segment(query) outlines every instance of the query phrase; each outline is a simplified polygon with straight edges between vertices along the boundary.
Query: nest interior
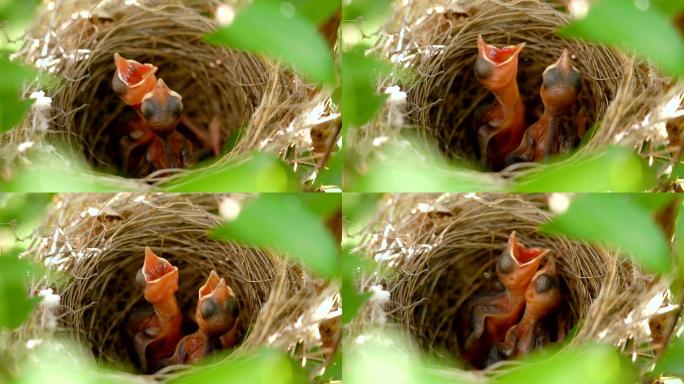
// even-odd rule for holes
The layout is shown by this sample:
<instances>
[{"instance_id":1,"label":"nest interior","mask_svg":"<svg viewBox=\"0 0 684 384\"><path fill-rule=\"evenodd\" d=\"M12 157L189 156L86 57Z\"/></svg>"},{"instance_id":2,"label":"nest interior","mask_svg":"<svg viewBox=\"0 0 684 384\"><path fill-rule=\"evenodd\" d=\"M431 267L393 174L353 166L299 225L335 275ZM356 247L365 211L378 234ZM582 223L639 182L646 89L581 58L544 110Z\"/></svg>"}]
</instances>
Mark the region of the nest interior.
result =
<instances>
[{"instance_id":1,"label":"nest interior","mask_svg":"<svg viewBox=\"0 0 684 384\"><path fill-rule=\"evenodd\" d=\"M577 327L572 343L599 339L600 332L617 325L609 336L611 342L624 339L622 319L638 305L639 300L649 292L649 278L636 269L628 262L605 250L562 238L545 236L538 233L538 226L549 219L550 214L544 207L544 200L512 196L482 195L472 197L456 196L434 198L404 196L395 198L386 216L381 214L380 223L389 222L394 229L387 235L370 236L376 259L386 259L396 272L384 281L371 278L362 284L369 286L380 283L391 293L391 299L385 311L390 315L388 320L404 329L424 350L440 355L458 357L463 343L459 320L465 303L483 287L491 284L496 260L505 246L511 231L516 231L519 241L525 246L551 249L549 256L555 260L564 301L559 313L568 328Z\"/></svg>"},{"instance_id":2,"label":"nest interior","mask_svg":"<svg viewBox=\"0 0 684 384\"><path fill-rule=\"evenodd\" d=\"M578 101L569 117L571 124L581 110L586 118L586 128L589 132L578 152L618 143L643 151L643 142L662 143L662 139L651 125L640 127L644 117L673 97L668 82L651 68L618 51L559 37L555 32L569 22L563 2L534 0L507 1L489 0L479 1L469 0L456 2L439 0L411 2L398 7L373 50L400 66L408 68L415 76L393 74L382 81L383 88L399 84L407 93L406 106L386 106L384 113L358 134L359 146L373 148L371 141L380 137L395 137L399 131L395 122L397 115L403 116L404 127L414 131L447 157L468 163L477 161L473 135L476 109L493 101L493 96L479 84L474 74L474 66L477 56L477 38L479 34L489 43L500 47L509 44L527 43L520 55L518 82L526 106L527 124L535 123L544 109L539 94L543 70L556 61L566 47L573 56L573 64L581 73L582 85ZM522 168L535 167L530 164L514 164L506 169L506 173Z\"/></svg>"},{"instance_id":3,"label":"nest interior","mask_svg":"<svg viewBox=\"0 0 684 384\"><path fill-rule=\"evenodd\" d=\"M135 277L144 260L144 247L149 246L158 254L177 266L180 272L178 298L183 311L191 320L197 301L197 291L213 268L234 290L239 303L243 341L234 351L246 351L259 346L268 345L286 348L298 347L309 360L323 362L322 335L310 340L302 335L313 327L317 330L323 321L333 334L339 333L339 328L326 317L329 313L321 310L321 302L330 304L324 308L334 311L333 298L337 288L323 281L312 278L298 267L270 252L214 240L209 235L209 230L218 224L217 207L219 197L212 195L182 195L162 194L138 195L121 194L117 195L64 195L58 203L47 228L54 231L28 252L56 274L66 274L69 278L57 286L56 291L61 297L58 326L72 338L91 349L95 357L128 370L135 369L125 328L131 309L144 301L141 290L135 283ZM45 325L38 314L32 326L26 326L27 337L39 337ZM296 330L292 324L297 320L302 324ZM46 282L40 281L34 289L42 288Z\"/></svg>"},{"instance_id":4,"label":"nest interior","mask_svg":"<svg viewBox=\"0 0 684 384\"><path fill-rule=\"evenodd\" d=\"M59 139L64 139L72 147L83 153L88 162L97 168L114 174L124 174L120 143L127 122L131 120L131 108L124 105L110 87L114 71L113 54L117 52L129 59L151 63L158 67L157 78L163 78L169 86L183 97L184 112L198 127L207 130L212 119L219 119L222 142L226 142L233 134L237 141L231 150L237 153L254 150L261 140L273 134L274 127L264 127L266 123L285 118L290 120L294 117L292 105L306 101L305 85L285 70L255 55L214 46L203 42L201 36L217 28L213 16L216 4L211 0L175 1L147 1L134 5L115 5L111 2L92 3L72 0L59 2L60 8L42 15L31 32L33 44L24 50L24 56L31 62L51 60L49 71L57 73L66 80L53 97L53 106L57 113L52 125ZM198 147L200 141L181 124L178 129ZM41 43L46 35L51 36L50 45ZM260 107L262 114L253 116ZM51 52L46 58L45 51Z\"/></svg>"}]
</instances>

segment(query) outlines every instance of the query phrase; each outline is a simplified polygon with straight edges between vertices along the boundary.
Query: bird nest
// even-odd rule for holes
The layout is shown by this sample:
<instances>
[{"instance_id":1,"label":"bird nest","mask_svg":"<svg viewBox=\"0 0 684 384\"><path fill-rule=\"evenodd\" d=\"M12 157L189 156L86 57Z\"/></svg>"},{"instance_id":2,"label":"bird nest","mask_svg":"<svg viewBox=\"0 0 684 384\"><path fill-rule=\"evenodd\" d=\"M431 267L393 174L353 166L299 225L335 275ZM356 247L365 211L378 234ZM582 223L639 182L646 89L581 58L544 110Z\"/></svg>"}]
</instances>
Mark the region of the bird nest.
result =
<instances>
[{"instance_id":1,"label":"bird nest","mask_svg":"<svg viewBox=\"0 0 684 384\"><path fill-rule=\"evenodd\" d=\"M547 257L555 261L562 297L562 305L559 314L570 332L565 341L570 346L590 341L600 341L616 345L627 354L652 361L657 349L663 344L663 324L673 320L671 315L661 317L657 310L667 305L668 282L654 279L614 253L598 247L560 237L547 236L538 232L540 224L548 221L551 215L542 196L482 194L448 195L397 195L387 197L366 229L359 249L368 251L385 273L371 274L361 279L360 291L387 291L388 300L382 301L383 294L375 295L362 310L350 331L358 335L376 324L399 328L426 352L443 356L449 360L462 359L462 331L460 321L466 302L484 287L491 286L497 259L506 245L510 233L515 230L519 242L525 246L551 249ZM491 364L485 371L491 373L493 368L515 364L513 360Z\"/></svg>"},{"instance_id":2,"label":"bird nest","mask_svg":"<svg viewBox=\"0 0 684 384\"><path fill-rule=\"evenodd\" d=\"M20 356L26 351L26 340L65 336L86 346L98 360L121 368L122 376L136 373L125 328L131 309L144 301L140 287L134 283L144 258L144 248L148 246L180 270L178 297L180 308L193 314L197 301L197 291L213 268L233 290L239 303L243 339L229 356L238 356L264 346L284 349L311 367L314 374L321 373L338 341L340 304L336 286L314 277L270 251L242 246L209 238L209 231L220 223L218 209L221 199L228 198L241 203L250 196L183 195L169 194L94 194L90 195L59 195L33 243L24 256L48 267L44 277L34 280L30 291L37 295L40 290L51 288L60 298L60 306L52 309L41 305L27 323L15 333L13 350ZM170 366L156 373L155 378L162 381L184 370L184 366Z\"/></svg>"},{"instance_id":3,"label":"bird nest","mask_svg":"<svg viewBox=\"0 0 684 384\"><path fill-rule=\"evenodd\" d=\"M225 145L220 161L240 158L253 151L265 151L281 156L292 163L311 164L313 149L309 133L312 125L332 111L328 95L317 90L290 71L264 57L208 44L202 41L202 36L216 29L217 2L211 0L169 1L148 0L136 2L71 0L51 3L56 9L42 9L33 28L29 31L24 47L19 54L22 59L50 73L56 74L62 80L56 88L44 91L52 99L49 107L34 108L24 125L5 138L8 151L27 141L37 142L44 138L73 150L99 171L129 177L124 170L120 144L126 125L123 112L128 109L112 90L111 81L115 70L113 56L117 52L126 58L153 64L159 68L156 75L182 96L185 113L196 126L207 131L213 119L219 122L221 142ZM160 170L147 176L145 181L155 181L183 171ZM198 147L199 141L180 124L179 130ZM20 153L10 153L4 158L13 160Z\"/></svg>"},{"instance_id":4,"label":"bird nest","mask_svg":"<svg viewBox=\"0 0 684 384\"><path fill-rule=\"evenodd\" d=\"M522 98L526 105L528 123L536 121L544 110L539 94L544 69L555 62L566 48L573 57L573 65L580 71L582 84L578 100L572 111L572 116L586 116L586 126L589 131L583 138L583 145L574 153L581 153L611 144L625 145L649 156L670 157L661 148L669 143L664 124L681 102L682 87L673 86L650 67L621 52L558 36L555 32L569 22L570 16L561 10L566 8L557 2L536 0L501 1L497 0L431 1L415 0L398 6L372 51L396 64L396 70L381 82L381 90L397 85L406 93L406 102L388 102L380 116L359 131L355 148L362 154L370 156L377 151L371 143L379 138L394 138L402 129L413 131L422 139L435 144L446 157L466 162L477 162L473 133L476 109L493 97L477 80L474 74L474 65L478 55L477 40L479 34L489 43L499 47L526 42L520 55L517 77ZM501 172L501 176L512 176L539 165L531 163L512 164ZM403 68L407 68L415 76L407 75Z\"/></svg>"}]
</instances>

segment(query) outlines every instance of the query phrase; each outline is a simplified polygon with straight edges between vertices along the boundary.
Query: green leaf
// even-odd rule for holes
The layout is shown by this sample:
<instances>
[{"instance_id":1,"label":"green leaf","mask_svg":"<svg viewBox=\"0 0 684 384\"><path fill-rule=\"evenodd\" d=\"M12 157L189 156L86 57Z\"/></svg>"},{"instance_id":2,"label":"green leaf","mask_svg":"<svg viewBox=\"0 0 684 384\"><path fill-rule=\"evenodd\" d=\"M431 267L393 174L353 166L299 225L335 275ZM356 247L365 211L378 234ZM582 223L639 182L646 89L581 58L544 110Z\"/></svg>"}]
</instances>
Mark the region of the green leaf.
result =
<instances>
[{"instance_id":1,"label":"green leaf","mask_svg":"<svg viewBox=\"0 0 684 384\"><path fill-rule=\"evenodd\" d=\"M296 191L300 189L299 181L295 177L291 169L281 160L270 154L255 152L249 159L232 162L227 162L210 167L193 170L188 172L182 176L160 185L160 189L169 192L277 192Z\"/></svg>"},{"instance_id":2,"label":"green leaf","mask_svg":"<svg viewBox=\"0 0 684 384\"><path fill-rule=\"evenodd\" d=\"M33 165L22 169L15 170L15 177L9 180L0 180L0 192L116 192L133 189L135 185L124 180L113 180L93 172L84 164L76 160L68 161L61 158L50 157L49 159L39 157Z\"/></svg>"},{"instance_id":3,"label":"green leaf","mask_svg":"<svg viewBox=\"0 0 684 384\"><path fill-rule=\"evenodd\" d=\"M289 358L285 352L271 349L263 349L252 355L229 360L192 369L181 375L168 381L171 384L235 383L240 384L291 384L308 383L305 373L298 365Z\"/></svg>"},{"instance_id":4,"label":"green leaf","mask_svg":"<svg viewBox=\"0 0 684 384\"><path fill-rule=\"evenodd\" d=\"M342 104L343 126L345 130L348 125L359 127L372 119L385 102L387 95L380 95L376 94L378 79L391 71L391 65L375 57L369 56L358 50L344 52L341 59L342 87Z\"/></svg>"},{"instance_id":5,"label":"green leaf","mask_svg":"<svg viewBox=\"0 0 684 384\"><path fill-rule=\"evenodd\" d=\"M575 21L557 32L562 36L583 39L592 42L600 43L633 51L641 57L652 60L666 73L676 77L684 75L684 41L667 14L657 7L652 6L638 8L635 1L617 0L598 0L591 7L586 17ZM679 8L679 4L674 4L673 9Z\"/></svg>"},{"instance_id":6,"label":"green leaf","mask_svg":"<svg viewBox=\"0 0 684 384\"><path fill-rule=\"evenodd\" d=\"M548 233L566 236L570 238L596 242L603 242L609 246L620 250L632 256L635 261L654 272L661 273L669 271L671 267L671 260L667 240L655 221L651 212L643 206L630 195L614 194L587 194L576 196L572 201L567 211L561 214L542 226L542 230Z\"/></svg>"},{"instance_id":7,"label":"green leaf","mask_svg":"<svg viewBox=\"0 0 684 384\"><path fill-rule=\"evenodd\" d=\"M214 230L211 234L218 239L231 240L250 245L262 247L268 247L284 253L308 266L323 277L336 277L339 271L338 246L320 218L295 194L264 194L251 201L246 203L235 220L226 223Z\"/></svg>"},{"instance_id":8,"label":"green leaf","mask_svg":"<svg viewBox=\"0 0 684 384\"><path fill-rule=\"evenodd\" d=\"M651 4L657 7L663 12L669 16L678 16L684 9L684 0L650 0Z\"/></svg>"},{"instance_id":9,"label":"green leaf","mask_svg":"<svg viewBox=\"0 0 684 384\"><path fill-rule=\"evenodd\" d=\"M678 196L672 193L637 193L635 194L629 194L628 196L641 206L646 209L650 212L654 214L662 209L675 198Z\"/></svg>"},{"instance_id":10,"label":"green leaf","mask_svg":"<svg viewBox=\"0 0 684 384\"><path fill-rule=\"evenodd\" d=\"M335 70L333 57L324 39L319 33L314 24L294 8L283 7L282 1L274 0L255 0L238 14L230 25L204 36L204 40L212 44L222 45L266 55L290 65L294 69L306 76L309 80L326 85L335 85Z\"/></svg>"},{"instance_id":11,"label":"green leaf","mask_svg":"<svg viewBox=\"0 0 684 384\"><path fill-rule=\"evenodd\" d=\"M28 280L31 273L36 273L40 270L37 266L32 264L17 257L18 251L13 251L7 254L0 255L0 329L5 328L14 329L21 325L27 318L40 301L40 297L28 297Z\"/></svg>"},{"instance_id":12,"label":"green leaf","mask_svg":"<svg viewBox=\"0 0 684 384\"><path fill-rule=\"evenodd\" d=\"M684 200L680 202L680 203L675 223L674 240L674 253L677 258L678 262L679 274L680 280L684 280Z\"/></svg>"},{"instance_id":13,"label":"green leaf","mask_svg":"<svg viewBox=\"0 0 684 384\"><path fill-rule=\"evenodd\" d=\"M366 273L370 273L375 270L376 264L372 259L363 257L353 253L348 247L343 250L342 273L342 280L341 295L343 306L342 319L342 323L346 324L352 321L356 315L358 311L373 294L370 292L359 292L357 281L361 274Z\"/></svg>"},{"instance_id":14,"label":"green leaf","mask_svg":"<svg viewBox=\"0 0 684 384\"><path fill-rule=\"evenodd\" d=\"M332 0L279 0L283 3L289 3L293 4L297 11L314 23L318 25L328 20L333 14L341 6L340 1Z\"/></svg>"},{"instance_id":15,"label":"green leaf","mask_svg":"<svg viewBox=\"0 0 684 384\"><path fill-rule=\"evenodd\" d=\"M515 180L510 188L512 192L598 192L602 191L623 192L634 192L641 191L651 188L655 183L655 176L642 158L625 147L610 147L598 154L580 157L576 156L570 160L549 165Z\"/></svg>"},{"instance_id":16,"label":"green leaf","mask_svg":"<svg viewBox=\"0 0 684 384\"><path fill-rule=\"evenodd\" d=\"M393 0L349 0L344 2L343 11L343 20L362 20L383 18L385 16L390 12Z\"/></svg>"},{"instance_id":17,"label":"green leaf","mask_svg":"<svg viewBox=\"0 0 684 384\"><path fill-rule=\"evenodd\" d=\"M321 170L315 181L316 185L321 186L342 186L342 177L343 161L341 153L337 152L330 156L325 169Z\"/></svg>"},{"instance_id":18,"label":"green leaf","mask_svg":"<svg viewBox=\"0 0 684 384\"><path fill-rule=\"evenodd\" d=\"M516 366L504 372L492 382L495 384L540 384L544 383L565 384L600 384L633 383L638 382L638 373L636 368L612 346L602 345L586 345L556 354L549 358L540 358L536 356L526 359L527 363Z\"/></svg>"},{"instance_id":19,"label":"green leaf","mask_svg":"<svg viewBox=\"0 0 684 384\"><path fill-rule=\"evenodd\" d=\"M30 100L21 100L22 90L25 83L34 77L35 72L27 67L11 61L4 55L0 55L0 85L0 115L0 131L7 131L12 129L22 120L25 113L32 103Z\"/></svg>"},{"instance_id":20,"label":"green leaf","mask_svg":"<svg viewBox=\"0 0 684 384\"><path fill-rule=\"evenodd\" d=\"M320 218L324 220L328 219L331 216L337 211L341 209L342 194L338 193L301 193L294 196L303 204Z\"/></svg>"},{"instance_id":21,"label":"green leaf","mask_svg":"<svg viewBox=\"0 0 684 384\"><path fill-rule=\"evenodd\" d=\"M672 339L664 352L656 364L655 369L655 373L676 376L680 377L684 376L684 337L678 337Z\"/></svg>"}]
</instances>

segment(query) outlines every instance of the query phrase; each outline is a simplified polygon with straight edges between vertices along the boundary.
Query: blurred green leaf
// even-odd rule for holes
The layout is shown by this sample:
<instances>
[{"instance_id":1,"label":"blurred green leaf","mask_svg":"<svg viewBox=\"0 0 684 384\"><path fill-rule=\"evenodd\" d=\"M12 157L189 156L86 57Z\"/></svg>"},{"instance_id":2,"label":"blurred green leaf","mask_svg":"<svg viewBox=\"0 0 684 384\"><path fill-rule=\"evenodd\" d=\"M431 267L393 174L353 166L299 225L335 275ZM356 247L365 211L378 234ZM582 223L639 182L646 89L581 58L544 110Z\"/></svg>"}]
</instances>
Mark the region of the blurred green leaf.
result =
<instances>
[{"instance_id":1,"label":"blurred green leaf","mask_svg":"<svg viewBox=\"0 0 684 384\"><path fill-rule=\"evenodd\" d=\"M459 371L455 374L453 368L435 364L422 358L412 347L409 342L398 336L389 332L374 331L356 338L355 342L346 344L343 376L345 384L375 384L379 383L408 384L482 384L489 382L479 371Z\"/></svg>"},{"instance_id":2,"label":"blurred green leaf","mask_svg":"<svg viewBox=\"0 0 684 384\"><path fill-rule=\"evenodd\" d=\"M654 372L660 374L671 375L680 377L684 377L684 337L676 337L671 340L665 351L658 360L655 367Z\"/></svg>"},{"instance_id":3,"label":"blurred green leaf","mask_svg":"<svg viewBox=\"0 0 684 384\"><path fill-rule=\"evenodd\" d=\"M68 340L57 340L53 337L42 339L42 343L32 350L29 358L24 359L23 365L19 377L8 382L15 384L42 384L46 383L55 384L127 384L131 382L133 376L96 366L93 355L80 346Z\"/></svg>"},{"instance_id":4,"label":"blurred green leaf","mask_svg":"<svg viewBox=\"0 0 684 384\"><path fill-rule=\"evenodd\" d=\"M321 382L325 383L329 383L331 381L336 381L343 382L343 353L341 349L337 349L335 357L333 360L326 368L325 372L321 378Z\"/></svg>"},{"instance_id":5,"label":"blurred green leaf","mask_svg":"<svg viewBox=\"0 0 684 384\"><path fill-rule=\"evenodd\" d=\"M358 19L365 19L363 20L381 18L389 14L393 0L349 0L344 2L343 11L343 17L345 21L348 21Z\"/></svg>"},{"instance_id":6,"label":"blurred green leaf","mask_svg":"<svg viewBox=\"0 0 684 384\"><path fill-rule=\"evenodd\" d=\"M273 248L290 256L310 267L316 272L325 277L336 277L339 271L338 252L338 246L321 219L294 194L264 194L251 201L246 203L235 220L226 223L214 230L211 234L218 239L231 240L250 245Z\"/></svg>"},{"instance_id":7,"label":"blurred green leaf","mask_svg":"<svg viewBox=\"0 0 684 384\"><path fill-rule=\"evenodd\" d=\"M190 370L179 377L169 380L169 384L203 384L207 383L266 384L291 384L308 383L305 373L296 363L289 359L285 352L271 349L262 349L253 355L212 364Z\"/></svg>"},{"instance_id":8,"label":"blurred green leaf","mask_svg":"<svg viewBox=\"0 0 684 384\"><path fill-rule=\"evenodd\" d=\"M526 359L527 363L519 365L503 373L492 382L496 384L545 384L549 383L560 384L604 384L633 383L638 382L638 373L636 368L612 346L602 345L585 345L556 354L549 358L542 358L535 356Z\"/></svg>"},{"instance_id":9,"label":"blurred green leaf","mask_svg":"<svg viewBox=\"0 0 684 384\"><path fill-rule=\"evenodd\" d=\"M86 165L77 160L70 161L60 158L49 156L45 158L40 158L31 166L21 169L16 168L14 178L7 180L0 179L0 192L117 192L134 189L135 184L123 179L114 180L90 171Z\"/></svg>"},{"instance_id":10,"label":"blurred green leaf","mask_svg":"<svg viewBox=\"0 0 684 384\"><path fill-rule=\"evenodd\" d=\"M514 192L598 192L602 191L623 192L634 192L647 190L655 184L655 176L642 158L625 147L611 147L598 154L580 157L576 156L569 161L549 165L515 180L510 189Z\"/></svg>"},{"instance_id":11,"label":"blurred green leaf","mask_svg":"<svg viewBox=\"0 0 684 384\"><path fill-rule=\"evenodd\" d=\"M684 75L684 40L673 24L669 16L657 7L649 6L639 8L636 1L616 0L597 0L591 7L586 17L575 21L557 32L562 36L583 39L592 42L600 43L633 51L642 57L652 60L666 73L676 77ZM672 8L678 8L678 4Z\"/></svg>"},{"instance_id":12,"label":"blurred green leaf","mask_svg":"<svg viewBox=\"0 0 684 384\"><path fill-rule=\"evenodd\" d=\"M370 261L352 253L347 249L343 250L342 273L342 280L341 295L343 307L342 318L342 323L346 324L352 321L356 315L358 311L373 294L369 292L358 292L357 278L363 272L369 272L373 269Z\"/></svg>"},{"instance_id":13,"label":"blurred green leaf","mask_svg":"<svg viewBox=\"0 0 684 384\"><path fill-rule=\"evenodd\" d=\"M5 328L13 329L21 325L41 300L37 297L29 297L28 292L28 281L30 273L36 273L40 270L39 267L17 257L18 251L15 250L5 254L0 255L0 329Z\"/></svg>"},{"instance_id":14,"label":"blurred green leaf","mask_svg":"<svg viewBox=\"0 0 684 384\"><path fill-rule=\"evenodd\" d=\"M224 163L219 166L196 169L188 172L181 177L175 178L158 186L163 190L169 192L275 192L296 191L300 189L299 183L292 171L286 164L276 157L270 154L255 152L249 159L232 162Z\"/></svg>"},{"instance_id":15,"label":"blurred green leaf","mask_svg":"<svg viewBox=\"0 0 684 384\"><path fill-rule=\"evenodd\" d=\"M325 169L321 170L315 181L318 186L342 186L342 177L343 161L341 153L338 152L331 155L329 159Z\"/></svg>"},{"instance_id":16,"label":"blurred green leaf","mask_svg":"<svg viewBox=\"0 0 684 384\"><path fill-rule=\"evenodd\" d=\"M678 196L672 193L634 193L627 195L638 204L652 213L656 213L662 209L675 198Z\"/></svg>"},{"instance_id":17,"label":"blurred green leaf","mask_svg":"<svg viewBox=\"0 0 684 384\"><path fill-rule=\"evenodd\" d=\"M23 85L35 76L35 72L29 68L15 62L10 61L4 54L0 54L0 84L0 114L0 131L7 131L15 127L22 119L25 113L32 103L30 100L22 100L21 98Z\"/></svg>"},{"instance_id":18,"label":"blurred green leaf","mask_svg":"<svg viewBox=\"0 0 684 384\"><path fill-rule=\"evenodd\" d=\"M277 0L256 0L239 12L231 24L205 36L204 40L212 44L223 45L267 55L278 60L282 61L315 82L327 85L335 85L335 69L332 54L325 41L312 22L298 12L292 7L283 6L284 2Z\"/></svg>"},{"instance_id":19,"label":"blurred green leaf","mask_svg":"<svg viewBox=\"0 0 684 384\"><path fill-rule=\"evenodd\" d=\"M441 192L445 191L456 192L491 191L504 189L502 185L497 179L482 173L450 164L439 153L431 152L430 148L410 141L388 143L382 151L378 151L376 159L372 161L367 172L351 181L348 190L358 192Z\"/></svg>"},{"instance_id":20,"label":"blurred green leaf","mask_svg":"<svg viewBox=\"0 0 684 384\"><path fill-rule=\"evenodd\" d=\"M39 0L0 0L0 22L9 22L11 23L24 22L35 15L35 7L39 4Z\"/></svg>"},{"instance_id":21,"label":"blurred green leaf","mask_svg":"<svg viewBox=\"0 0 684 384\"><path fill-rule=\"evenodd\" d=\"M53 194L39 193L31 193L27 194L21 193L9 193L0 195L0 223L4 223L15 222L20 223L31 220L37 216L41 216L45 209L52 199Z\"/></svg>"},{"instance_id":22,"label":"blurred green leaf","mask_svg":"<svg viewBox=\"0 0 684 384\"><path fill-rule=\"evenodd\" d=\"M667 240L655 221L652 212L646 209L630 195L616 194L585 194L575 196L572 201L567 211L557 216L549 222L542 225L542 230L549 233L587 241L599 241L633 256L636 262L655 272L662 273L669 271L671 267L671 260Z\"/></svg>"},{"instance_id":23,"label":"blurred green leaf","mask_svg":"<svg viewBox=\"0 0 684 384\"><path fill-rule=\"evenodd\" d=\"M376 94L378 79L390 72L392 68L390 64L372 56L367 56L360 49L342 53L341 64L342 88L342 104L343 126L345 130L350 125L359 127L371 120L384 103L387 95L380 95Z\"/></svg>"},{"instance_id":24,"label":"blurred green leaf","mask_svg":"<svg viewBox=\"0 0 684 384\"><path fill-rule=\"evenodd\" d=\"M325 21L326 21L331 17L333 13L341 7L341 2L336 0L279 0L283 3L289 3L293 4L297 11L316 24L320 24Z\"/></svg>"},{"instance_id":25,"label":"blurred green leaf","mask_svg":"<svg viewBox=\"0 0 684 384\"><path fill-rule=\"evenodd\" d=\"M651 4L652 4L661 10L661 11L670 16L676 16L684 10L684 0L650 0Z\"/></svg>"},{"instance_id":26,"label":"blurred green leaf","mask_svg":"<svg viewBox=\"0 0 684 384\"><path fill-rule=\"evenodd\" d=\"M293 195L321 219L326 220L336 212L342 208L341 201L342 193L302 193Z\"/></svg>"},{"instance_id":27,"label":"blurred green leaf","mask_svg":"<svg viewBox=\"0 0 684 384\"><path fill-rule=\"evenodd\" d=\"M674 240L674 249L675 257L677 257L678 262L679 274L680 280L684 280L684 201L681 201L679 207L678 212L675 223Z\"/></svg>"}]
</instances>

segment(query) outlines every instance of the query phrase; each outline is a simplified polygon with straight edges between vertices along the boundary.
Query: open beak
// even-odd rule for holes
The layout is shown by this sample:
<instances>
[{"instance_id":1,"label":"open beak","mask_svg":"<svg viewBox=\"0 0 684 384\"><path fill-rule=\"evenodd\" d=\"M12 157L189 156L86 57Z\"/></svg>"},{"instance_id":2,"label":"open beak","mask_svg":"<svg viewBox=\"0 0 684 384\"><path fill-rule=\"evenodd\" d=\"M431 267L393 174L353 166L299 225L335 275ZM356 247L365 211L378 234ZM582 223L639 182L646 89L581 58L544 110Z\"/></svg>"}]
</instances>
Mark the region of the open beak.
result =
<instances>
[{"instance_id":1,"label":"open beak","mask_svg":"<svg viewBox=\"0 0 684 384\"><path fill-rule=\"evenodd\" d=\"M480 34L477 41L479 56L481 57L496 67L503 67L510 66L513 62L516 69L517 69L517 57L525 46L525 42L515 45L498 48L485 42Z\"/></svg>"},{"instance_id":2,"label":"open beak","mask_svg":"<svg viewBox=\"0 0 684 384\"><path fill-rule=\"evenodd\" d=\"M201 300L212 298L218 303L220 304L228 300L229 298L234 296L231 288L226 284L225 279L219 277L215 270L212 270L204 285L200 289L198 293L200 301Z\"/></svg>"},{"instance_id":3,"label":"open beak","mask_svg":"<svg viewBox=\"0 0 684 384\"><path fill-rule=\"evenodd\" d=\"M175 268L166 259L159 257L147 246L145 249L145 259L142 271L146 283L150 283L160 279L166 275L173 272Z\"/></svg>"},{"instance_id":4,"label":"open beak","mask_svg":"<svg viewBox=\"0 0 684 384\"><path fill-rule=\"evenodd\" d=\"M115 53L114 56L115 65L117 70L116 73L120 80L124 82L128 87L133 88L140 86L144 83L146 79L155 74L158 68L150 63L142 64L134 60L130 60L126 59L117 53Z\"/></svg>"}]
</instances>

